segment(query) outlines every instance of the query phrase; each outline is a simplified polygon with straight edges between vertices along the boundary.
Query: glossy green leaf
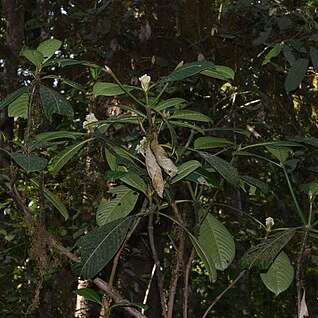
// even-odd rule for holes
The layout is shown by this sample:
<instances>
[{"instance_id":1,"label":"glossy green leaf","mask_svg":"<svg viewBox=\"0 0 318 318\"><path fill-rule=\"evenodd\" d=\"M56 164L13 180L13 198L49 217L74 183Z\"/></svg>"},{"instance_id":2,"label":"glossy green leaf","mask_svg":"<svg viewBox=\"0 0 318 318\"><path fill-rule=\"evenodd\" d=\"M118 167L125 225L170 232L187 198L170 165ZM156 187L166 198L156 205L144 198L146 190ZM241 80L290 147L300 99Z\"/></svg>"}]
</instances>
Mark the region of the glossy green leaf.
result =
<instances>
[{"instance_id":1,"label":"glossy green leaf","mask_svg":"<svg viewBox=\"0 0 318 318\"><path fill-rule=\"evenodd\" d=\"M125 94L125 92L118 84L112 83L100 82L98 82L94 84L93 89L93 93L97 96L114 96L118 95ZM124 85L123 87L128 91L132 91L133 90L137 87Z\"/></svg>"},{"instance_id":2,"label":"glossy green leaf","mask_svg":"<svg viewBox=\"0 0 318 318\"><path fill-rule=\"evenodd\" d=\"M99 226L104 225L113 221L127 216L133 209L138 199L139 195L136 191L129 188L123 185L117 186L119 187L114 188L109 191L113 197L110 200L102 199L99 205L96 216L96 221Z\"/></svg>"},{"instance_id":3,"label":"glossy green leaf","mask_svg":"<svg viewBox=\"0 0 318 318\"><path fill-rule=\"evenodd\" d=\"M271 60L273 58L277 57L280 53L285 44L282 43L277 43L266 55L264 60L262 64L263 65L264 65L268 64Z\"/></svg>"},{"instance_id":4,"label":"glossy green leaf","mask_svg":"<svg viewBox=\"0 0 318 318\"><path fill-rule=\"evenodd\" d=\"M210 77L227 81L230 80L234 80L234 76L235 76L234 70L229 67L220 65L215 65L215 69L211 69L203 71L200 74Z\"/></svg>"},{"instance_id":5,"label":"glossy green leaf","mask_svg":"<svg viewBox=\"0 0 318 318\"><path fill-rule=\"evenodd\" d=\"M127 217L123 219L118 219L110 223L108 223L92 231L79 239L76 243L80 248L82 258L81 267L81 276L85 279L90 279L99 273L108 263L113 257L122 244L131 225L134 218L132 217Z\"/></svg>"},{"instance_id":6,"label":"glossy green leaf","mask_svg":"<svg viewBox=\"0 0 318 318\"><path fill-rule=\"evenodd\" d=\"M82 288L74 291L77 295L81 296L86 299L90 301L94 302L102 306L103 306L103 304L102 300L101 295L96 292L95 290L88 288Z\"/></svg>"},{"instance_id":7,"label":"glossy green leaf","mask_svg":"<svg viewBox=\"0 0 318 318\"><path fill-rule=\"evenodd\" d=\"M80 137L87 136L87 135L88 134L84 133L69 131L49 131L51 132L47 132L36 135L35 139L39 141L43 141L43 142L55 140L64 139L70 139L75 140Z\"/></svg>"},{"instance_id":8,"label":"glossy green leaf","mask_svg":"<svg viewBox=\"0 0 318 318\"><path fill-rule=\"evenodd\" d=\"M27 172L27 173L40 171L46 168L47 164L47 160L44 158L36 156L26 154L18 152L15 152L11 154L12 159L21 167Z\"/></svg>"},{"instance_id":9,"label":"glossy green leaf","mask_svg":"<svg viewBox=\"0 0 318 318\"><path fill-rule=\"evenodd\" d=\"M250 269L254 266L261 268L259 269L267 270L270 265L278 254L282 249L290 240L294 235L297 231L294 229L291 229L273 234L264 240L259 244L250 248L243 256L240 262L242 267Z\"/></svg>"},{"instance_id":10,"label":"glossy green leaf","mask_svg":"<svg viewBox=\"0 0 318 318\"><path fill-rule=\"evenodd\" d=\"M232 145L233 145L233 143L224 139L215 137L206 136L204 137L200 137L194 141L194 149L200 150L205 149L210 149L222 147L228 147Z\"/></svg>"},{"instance_id":11,"label":"glossy green leaf","mask_svg":"<svg viewBox=\"0 0 318 318\"><path fill-rule=\"evenodd\" d=\"M54 174L52 175L56 175L59 170L69 161L81 150L86 143L92 140L93 139L88 139L81 142L80 142L68 147L63 151L55 156L51 159L49 170Z\"/></svg>"},{"instance_id":12,"label":"glossy green leaf","mask_svg":"<svg viewBox=\"0 0 318 318\"><path fill-rule=\"evenodd\" d=\"M196 160L190 160L178 166L178 172L176 176L172 179L172 184L177 182L188 176L189 174L198 168L201 167L201 163Z\"/></svg>"},{"instance_id":13,"label":"glossy green leaf","mask_svg":"<svg viewBox=\"0 0 318 318\"><path fill-rule=\"evenodd\" d=\"M260 275L261 279L268 289L276 295L278 295L282 292L288 289L294 278L294 269L290 262L290 261L286 253L282 251L275 259L271 265L266 273L261 273Z\"/></svg>"},{"instance_id":14,"label":"glossy green leaf","mask_svg":"<svg viewBox=\"0 0 318 318\"><path fill-rule=\"evenodd\" d=\"M266 146L266 148L273 156L279 160L281 164L284 164L290 155L290 154L292 151L292 149L288 147L281 147L273 145L270 145Z\"/></svg>"},{"instance_id":15,"label":"glossy green leaf","mask_svg":"<svg viewBox=\"0 0 318 318\"><path fill-rule=\"evenodd\" d=\"M44 112L46 117L50 120L52 119L52 114L55 113L62 115L68 116L69 117L73 117L74 114L73 109L70 103L66 100L64 96L56 91L50 88L40 85L40 86L39 90Z\"/></svg>"},{"instance_id":16,"label":"glossy green leaf","mask_svg":"<svg viewBox=\"0 0 318 318\"><path fill-rule=\"evenodd\" d=\"M182 98L170 98L172 99L168 99L161 102L157 105L155 107L156 110L161 111L174 107L174 108L182 104L187 103L187 101Z\"/></svg>"},{"instance_id":17,"label":"glossy green leaf","mask_svg":"<svg viewBox=\"0 0 318 318\"><path fill-rule=\"evenodd\" d=\"M197 254L200 258L203 263L208 274L211 282L215 282L217 278L217 272L214 264L210 254L206 250L204 246L200 243L198 239L191 234L189 234L190 239Z\"/></svg>"},{"instance_id":18,"label":"glossy green leaf","mask_svg":"<svg viewBox=\"0 0 318 318\"><path fill-rule=\"evenodd\" d=\"M146 195L147 195L147 186L144 180L137 174L132 172L129 172L127 173L121 177L119 179L128 185L138 190Z\"/></svg>"},{"instance_id":19,"label":"glossy green leaf","mask_svg":"<svg viewBox=\"0 0 318 318\"><path fill-rule=\"evenodd\" d=\"M226 269L232 262L234 258L235 254L235 244L232 236L223 224L211 214L208 214L202 224L200 228L199 238L198 239L201 245L209 255L213 261L216 269L222 271Z\"/></svg>"},{"instance_id":20,"label":"glossy green leaf","mask_svg":"<svg viewBox=\"0 0 318 318\"><path fill-rule=\"evenodd\" d=\"M199 151L198 154L210 164L223 178L234 186L238 186L240 181L240 177L238 172L236 168L228 162L221 158L217 156L209 154L209 153Z\"/></svg>"},{"instance_id":21,"label":"glossy green leaf","mask_svg":"<svg viewBox=\"0 0 318 318\"><path fill-rule=\"evenodd\" d=\"M24 57L25 57L32 63L37 67L39 67L42 63L44 61L44 57L43 56L39 51L35 50L27 49L25 49L21 51Z\"/></svg>"},{"instance_id":22,"label":"glossy green leaf","mask_svg":"<svg viewBox=\"0 0 318 318\"><path fill-rule=\"evenodd\" d=\"M310 49L310 55L312 64L316 72L318 72L318 49L311 46Z\"/></svg>"},{"instance_id":23,"label":"glossy green leaf","mask_svg":"<svg viewBox=\"0 0 318 318\"><path fill-rule=\"evenodd\" d=\"M172 119L186 120L190 121L209 122L212 120L207 116L199 112L188 110L181 110L173 113L174 114L169 117L169 120Z\"/></svg>"},{"instance_id":24,"label":"glossy green leaf","mask_svg":"<svg viewBox=\"0 0 318 318\"><path fill-rule=\"evenodd\" d=\"M44 197L59 211L66 221L69 217L69 214L67 209L65 205L60 199L59 197L45 187L43 188L42 186L43 194L44 192ZM40 187L38 182L36 180L32 179L31 178L31 182L35 184L38 188Z\"/></svg>"},{"instance_id":25,"label":"glossy green leaf","mask_svg":"<svg viewBox=\"0 0 318 318\"><path fill-rule=\"evenodd\" d=\"M289 71L285 81L285 88L287 93L288 93L298 88L300 84L303 80L306 74L309 62L308 59L300 58L298 59L297 59L295 63L294 63Z\"/></svg>"},{"instance_id":26,"label":"glossy green leaf","mask_svg":"<svg viewBox=\"0 0 318 318\"><path fill-rule=\"evenodd\" d=\"M1 110L6 107L13 102L23 94L27 92L28 92L29 87L25 86L22 87L16 90L9 95L0 102L0 110Z\"/></svg>"},{"instance_id":27,"label":"glossy green leaf","mask_svg":"<svg viewBox=\"0 0 318 318\"><path fill-rule=\"evenodd\" d=\"M182 80L188 78L192 76L208 69L215 69L215 65L213 62L207 61L196 61L198 62L187 63L180 67L179 67L167 76L161 78L159 82L170 82Z\"/></svg>"},{"instance_id":28,"label":"glossy green leaf","mask_svg":"<svg viewBox=\"0 0 318 318\"><path fill-rule=\"evenodd\" d=\"M62 44L63 43L59 40L55 39L49 39L39 44L37 51L39 51L46 60L53 56L56 51L59 50Z\"/></svg>"},{"instance_id":29,"label":"glossy green leaf","mask_svg":"<svg viewBox=\"0 0 318 318\"><path fill-rule=\"evenodd\" d=\"M17 117L26 119L28 118L29 104L29 94L26 92L21 95L11 103L9 104L8 109L8 116L11 117Z\"/></svg>"}]
</instances>

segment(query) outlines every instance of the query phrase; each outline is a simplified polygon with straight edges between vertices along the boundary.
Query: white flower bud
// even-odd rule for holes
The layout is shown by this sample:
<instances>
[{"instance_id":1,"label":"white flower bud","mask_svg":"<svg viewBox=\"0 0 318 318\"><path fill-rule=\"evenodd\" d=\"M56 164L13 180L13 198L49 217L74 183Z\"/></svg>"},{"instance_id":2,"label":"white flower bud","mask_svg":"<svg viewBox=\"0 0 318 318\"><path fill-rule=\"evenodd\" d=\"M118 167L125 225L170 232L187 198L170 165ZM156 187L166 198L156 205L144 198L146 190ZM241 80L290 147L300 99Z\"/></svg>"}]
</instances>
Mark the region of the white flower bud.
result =
<instances>
[{"instance_id":1,"label":"white flower bud","mask_svg":"<svg viewBox=\"0 0 318 318\"><path fill-rule=\"evenodd\" d=\"M139 153L140 153L145 156L145 153L147 148L148 142L146 137L143 137L143 138L138 145L137 145L135 150Z\"/></svg>"},{"instance_id":2,"label":"white flower bud","mask_svg":"<svg viewBox=\"0 0 318 318\"><path fill-rule=\"evenodd\" d=\"M98 122L98 120L93 113L91 113L86 116L86 119L83 123L83 128L88 130L89 132L93 132L94 128L93 129L93 124L96 122Z\"/></svg>"},{"instance_id":3,"label":"white flower bud","mask_svg":"<svg viewBox=\"0 0 318 318\"><path fill-rule=\"evenodd\" d=\"M140 82L141 82L141 86L145 92L147 92L149 88L151 79L151 77L146 74L145 74L139 78Z\"/></svg>"},{"instance_id":4,"label":"white flower bud","mask_svg":"<svg viewBox=\"0 0 318 318\"><path fill-rule=\"evenodd\" d=\"M273 227L275 223L273 218L271 217L267 217L265 223L267 229L269 230Z\"/></svg>"}]
</instances>

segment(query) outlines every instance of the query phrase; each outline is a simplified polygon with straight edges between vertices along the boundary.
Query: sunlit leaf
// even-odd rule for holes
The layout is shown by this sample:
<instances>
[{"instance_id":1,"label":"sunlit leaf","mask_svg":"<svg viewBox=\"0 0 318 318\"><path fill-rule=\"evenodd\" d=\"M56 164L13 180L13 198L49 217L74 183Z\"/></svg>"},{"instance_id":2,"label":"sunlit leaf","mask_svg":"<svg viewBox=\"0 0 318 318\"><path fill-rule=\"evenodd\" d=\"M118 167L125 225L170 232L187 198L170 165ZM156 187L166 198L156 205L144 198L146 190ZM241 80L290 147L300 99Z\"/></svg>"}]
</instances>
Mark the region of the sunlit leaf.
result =
<instances>
[{"instance_id":1,"label":"sunlit leaf","mask_svg":"<svg viewBox=\"0 0 318 318\"><path fill-rule=\"evenodd\" d=\"M101 295L96 292L95 290L88 288L82 288L74 291L77 295L81 296L86 299L90 301L94 302L102 306L103 306L103 304L102 300Z\"/></svg>"},{"instance_id":2,"label":"sunlit leaf","mask_svg":"<svg viewBox=\"0 0 318 318\"><path fill-rule=\"evenodd\" d=\"M271 60L273 58L277 57L280 53L285 44L282 43L277 43L266 55L264 60L262 64L263 65L264 65L268 64Z\"/></svg>"}]
</instances>

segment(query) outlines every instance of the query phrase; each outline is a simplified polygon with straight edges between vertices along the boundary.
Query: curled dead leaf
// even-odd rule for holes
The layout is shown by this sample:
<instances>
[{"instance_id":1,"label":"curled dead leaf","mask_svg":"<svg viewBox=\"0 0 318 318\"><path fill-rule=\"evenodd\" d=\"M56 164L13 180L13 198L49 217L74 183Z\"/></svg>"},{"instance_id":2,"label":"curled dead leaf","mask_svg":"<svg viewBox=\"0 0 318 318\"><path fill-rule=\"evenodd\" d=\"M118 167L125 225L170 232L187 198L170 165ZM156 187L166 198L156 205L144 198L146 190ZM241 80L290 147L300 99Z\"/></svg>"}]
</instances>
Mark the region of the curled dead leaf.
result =
<instances>
[{"instance_id":1,"label":"curled dead leaf","mask_svg":"<svg viewBox=\"0 0 318 318\"><path fill-rule=\"evenodd\" d=\"M145 158L146 168L149 175L152 181L153 186L157 193L159 197L163 198L164 184L164 183L161 169L157 161L155 156L152 151L149 143L146 150Z\"/></svg>"}]
</instances>

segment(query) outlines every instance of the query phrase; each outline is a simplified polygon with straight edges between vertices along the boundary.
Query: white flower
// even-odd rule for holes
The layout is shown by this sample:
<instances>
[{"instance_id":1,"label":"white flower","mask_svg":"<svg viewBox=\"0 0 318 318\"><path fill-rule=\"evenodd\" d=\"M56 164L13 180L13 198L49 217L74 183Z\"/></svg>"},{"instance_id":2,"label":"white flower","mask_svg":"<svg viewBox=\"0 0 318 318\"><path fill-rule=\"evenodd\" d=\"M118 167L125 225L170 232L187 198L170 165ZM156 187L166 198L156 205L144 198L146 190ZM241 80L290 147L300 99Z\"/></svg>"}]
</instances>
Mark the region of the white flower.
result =
<instances>
[{"instance_id":1,"label":"white flower","mask_svg":"<svg viewBox=\"0 0 318 318\"><path fill-rule=\"evenodd\" d=\"M98 120L93 113L91 113L86 116L86 120L83 123L83 128L89 130L87 131L92 132L93 130L93 124L96 122L98 122Z\"/></svg>"},{"instance_id":2,"label":"white flower","mask_svg":"<svg viewBox=\"0 0 318 318\"><path fill-rule=\"evenodd\" d=\"M145 155L145 154L147 147L148 142L146 138L147 137L143 137L143 138L140 142L136 147L135 149L137 152L143 154L141 155Z\"/></svg>"},{"instance_id":3,"label":"white flower","mask_svg":"<svg viewBox=\"0 0 318 318\"><path fill-rule=\"evenodd\" d=\"M273 218L271 217L267 217L265 223L267 229L270 230L275 223Z\"/></svg>"},{"instance_id":4,"label":"white flower","mask_svg":"<svg viewBox=\"0 0 318 318\"><path fill-rule=\"evenodd\" d=\"M148 91L151 79L151 77L146 74L145 74L139 78L140 82L141 82L141 86L146 93Z\"/></svg>"}]
</instances>

